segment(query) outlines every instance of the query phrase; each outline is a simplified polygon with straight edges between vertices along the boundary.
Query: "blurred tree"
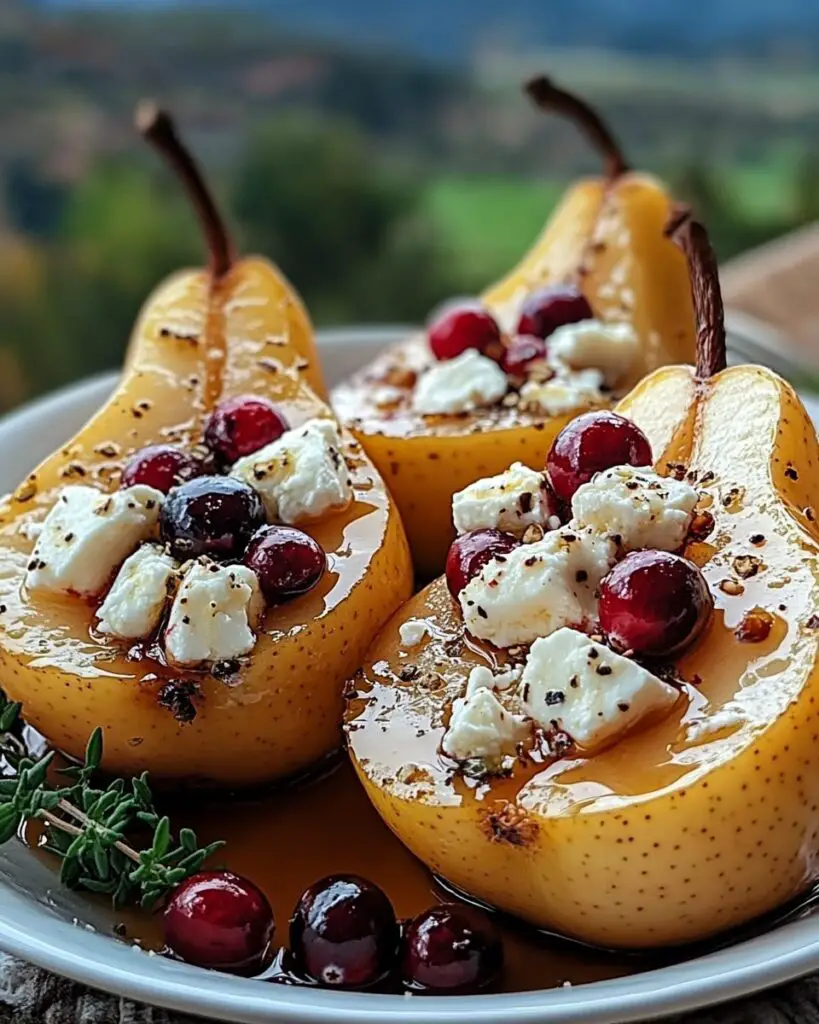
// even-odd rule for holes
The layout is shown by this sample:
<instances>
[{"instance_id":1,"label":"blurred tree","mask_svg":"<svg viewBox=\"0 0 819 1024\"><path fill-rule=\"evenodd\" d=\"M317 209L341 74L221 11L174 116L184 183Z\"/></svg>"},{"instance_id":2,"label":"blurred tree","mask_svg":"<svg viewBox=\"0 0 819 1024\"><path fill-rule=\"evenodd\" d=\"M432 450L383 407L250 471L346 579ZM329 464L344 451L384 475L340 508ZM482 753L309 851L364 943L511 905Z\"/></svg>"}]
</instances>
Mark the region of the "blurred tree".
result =
<instances>
[{"instance_id":1,"label":"blurred tree","mask_svg":"<svg viewBox=\"0 0 819 1024\"><path fill-rule=\"evenodd\" d=\"M238 165L233 187L233 205L243 229L246 246L277 261L304 296L316 321L387 320L417 319L458 285L437 244L434 226L423 215L421 186L383 168L372 145L350 127L327 125L303 116L278 118L252 137Z\"/></svg>"},{"instance_id":2,"label":"blurred tree","mask_svg":"<svg viewBox=\"0 0 819 1024\"><path fill-rule=\"evenodd\" d=\"M796 165L794 179L794 217L797 222L804 223L819 221L819 153L814 149L804 154Z\"/></svg>"},{"instance_id":3,"label":"blurred tree","mask_svg":"<svg viewBox=\"0 0 819 1024\"><path fill-rule=\"evenodd\" d=\"M5 174L5 212L11 227L20 232L39 238L46 238L53 234L57 227L66 197L66 188L57 182L46 180L33 162L25 158L10 161Z\"/></svg>"},{"instance_id":4,"label":"blurred tree","mask_svg":"<svg viewBox=\"0 0 819 1024\"><path fill-rule=\"evenodd\" d=\"M64 209L56 242L48 264L46 322L40 350L31 356L44 364L50 384L119 364L139 309L151 291L165 275L184 265L203 261L199 231L181 196L134 165L103 164L73 191Z\"/></svg>"}]
</instances>

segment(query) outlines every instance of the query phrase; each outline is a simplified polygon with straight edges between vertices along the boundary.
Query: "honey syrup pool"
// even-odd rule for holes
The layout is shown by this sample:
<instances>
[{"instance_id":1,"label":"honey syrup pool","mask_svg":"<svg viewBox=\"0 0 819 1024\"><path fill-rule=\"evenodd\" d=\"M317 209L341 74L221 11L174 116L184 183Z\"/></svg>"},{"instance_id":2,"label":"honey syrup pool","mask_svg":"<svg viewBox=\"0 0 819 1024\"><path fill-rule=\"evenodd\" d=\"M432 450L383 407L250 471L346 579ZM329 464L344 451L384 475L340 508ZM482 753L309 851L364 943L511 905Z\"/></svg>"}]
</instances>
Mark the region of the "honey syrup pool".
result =
<instances>
[{"instance_id":1,"label":"honey syrup pool","mask_svg":"<svg viewBox=\"0 0 819 1024\"><path fill-rule=\"evenodd\" d=\"M227 845L213 857L214 866L223 866L254 881L268 896L276 919L275 949L287 945L289 917L301 893L318 879L331 874L354 873L373 881L387 893L399 918L410 918L435 903L459 898L444 882L436 879L392 834L373 809L346 758L334 761L322 775L257 798L225 793L159 800L161 810L170 813L174 828L193 827L203 844L222 839ZM506 968L496 991L510 992L579 985L636 974L692 958L760 932L811 909L816 898L813 894L761 921L709 944L637 953L597 949L557 935L540 932L502 914L493 915L504 941ZM123 910L110 913L111 934L147 949L161 950L161 918L146 912ZM34 827L25 834L30 846L36 850L40 830ZM276 980L289 980L274 970L265 975ZM56 869L55 858L38 851ZM89 896L99 908L102 899Z\"/></svg>"}]
</instances>

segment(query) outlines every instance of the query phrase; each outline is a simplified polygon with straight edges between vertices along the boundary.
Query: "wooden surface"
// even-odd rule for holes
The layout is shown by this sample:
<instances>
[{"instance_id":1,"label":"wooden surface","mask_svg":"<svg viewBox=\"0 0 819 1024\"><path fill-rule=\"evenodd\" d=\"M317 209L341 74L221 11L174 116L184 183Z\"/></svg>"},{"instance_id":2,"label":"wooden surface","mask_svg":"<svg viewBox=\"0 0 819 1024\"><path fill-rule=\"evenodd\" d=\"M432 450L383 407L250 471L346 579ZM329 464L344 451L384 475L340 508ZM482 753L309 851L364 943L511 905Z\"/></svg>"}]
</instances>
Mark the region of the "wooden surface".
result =
<instances>
[{"instance_id":1,"label":"wooden surface","mask_svg":"<svg viewBox=\"0 0 819 1024\"><path fill-rule=\"evenodd\" d=\"M806 368L819 369L819 223L793 233L732 260L721 268L722 291L726 307L743 312L777 329L793 345L792 358Z\"/></svg>"}]
</instances>

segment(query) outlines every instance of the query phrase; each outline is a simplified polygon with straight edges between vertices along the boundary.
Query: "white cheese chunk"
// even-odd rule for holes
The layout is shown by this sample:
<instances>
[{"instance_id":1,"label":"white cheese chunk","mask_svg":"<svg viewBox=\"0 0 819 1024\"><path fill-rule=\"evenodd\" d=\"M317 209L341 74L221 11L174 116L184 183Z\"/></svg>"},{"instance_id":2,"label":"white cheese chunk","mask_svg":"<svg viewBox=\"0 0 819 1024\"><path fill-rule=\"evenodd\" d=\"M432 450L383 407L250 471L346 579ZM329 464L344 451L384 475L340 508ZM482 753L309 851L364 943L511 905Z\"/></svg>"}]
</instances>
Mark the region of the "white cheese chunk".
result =
<instances>
[{"instance_id":1,"label":"white cheese chunk","mask_svg":"<svg viewBox=\"0 0 819 1024\"><path fill-rule=\"evenodd\" d=\"M177 562L156 545L144 544L125 561L116 577L112 586L97 612L99 632L126 639L136 639L148 637L158 625L168 597L169 585L179 566Z\"/></svg>"},{"instance_id":2,"label":"white cheese chunk","mask_svg":"<svg viewBox=\"0 0 819 1024\"><path fill-rule=\"evenodd\" d=\"M613 541L590 531L581 531L565 526L544 535L542 540L515 549L500 558L493 559L460 591L459 600L467 631L500 647L529 643L567 625L581 626L596 619L596 589L615 561L616 547Z\"/></svg>"},{"instance_id":3,"label":"white cheese chunk","mask_svg":"<svg viewBox=\"0 0 819 1024\"><path fill-rule=\"evenodd\" d=\"M677 691L632 660L619 655L580 632L569 628L563 628L533 643L522 674L521 695L527 712L541 727L562 729L584 750L593 751L610 744L648 716L657 717L668 712L678 698Z\"/></svg>"},{"instance_id":4,"label":"white cheese chunk","mask_svg":"<svg viewBox=\"0 0 819 1024\"><path fill-rule=\"evenodd\" d=\"M414 647L419 645L427 635L431 635L429 624L425 619L410 619L400 625L399 630L399 636L402 646L407 647Z\"/></svg>"},{"instance_id":5,"label":"white cheese chunk","mask_svg":"<svg viewBox=\"0 0 819 1024\"><path fill-rule=\"evenodd\" d=\"M413 395L412 403L415 411L425 415L454 414L471 411L483 406L493 405L506 394L508 386L507 377L496 362L482 355L475 349L468 349L454 359L434 363L418 380Z\"/></svg>"},{"instance_id":6,"label":"white cheese chunk","mask_svg":"<svg viewBox=\"0 0 819 1024\"><path fill-rule=\"evenodd\" d=\"M170 663L181 666L189 666L238 658L249 653L256 643L255 629L263 609L258 578L251 569L239 564L225 566L203 559L188 564L172 605L164 639L166 653Z\"/></svg>"},{"instance_id":7,"label":"white cheese chunk","mask_svg":"<svg viewBox=\"0 0 819 1024\"><path fill-rule=\"evenodd\" d=\"M507 669L496 674L486 666L480 665L474 667L470 672L467 682L466 693L467 698L473 695L482 689L504 691L508 689L520 680L522 669L518 667Z\"/></svg>"},{"instance_id":8,"label":"white cheese chunk","mask_svg":"<svg viewBox=\"0 0 819 1024\"><path fill-rule=\"evenodd\" d=\"M520 537L530 525L538 525L545 529L556 529L561 521L550 510L550 493L545 475L520 463L514 463L509 469L498 475L478 480L453 495L452 508L454 527L459 534L479 529L494 528Z\"/></svg>"},{"instance_id":9,"label":"white cheese chunk","mask_svg":"<svg viewBox=\"0 0 819 1024\"><path fill-rule=\"evenodd\" d=\"M352 502L353 494L349 471L342 452L342 441L337 424L330 419L313 419L298 428L288 431L277 440L236 462L231 470L231 475L244 481L257 490L263 499L269 519L294 524L319 518L327 513L345 508Z\"/></svg>"},{"instance_id":10,"label":"white cheese chunk","mask_svg":"<svg viewBox=\"0 0 819 1024\"><path fill-rule=\"evenodd\" d=\"M550 416L558 416L576 410L592 408L604 404L606 397L602 390L603 376L599 370L568 371L564 369L548 381L542 382L531 380L523 384L520 391L520 408L538 411Z\"/></svg>"},{"instance_id":11,"label":"white cheese chunk","mask_svg":"<svg viewBox=\"0 0 819 1024\"><path fill-rule=\"evenodd\" d=\"M648 548L674 552L683 545L698 498L697 492L685 482L661 476L649 468L618 466L600 473L576 491L572 500L573 521L580 527L587 527L620 539L621 549L626 551Z\"/></svg>"},{"instance_id":12,"label":"white cheese chunk","mask_svg":"<svg viewBox=\"0 0 819 1024\"><path fill-rule=\"evenodd\" d=\"M628 373L638 353L639 341L630 323L606 323L593 319L562 326L555 330L549 338L549 357L564 363L575 370L595 369L600 371L606 386L612 388Z\"/></svg>"},{"instance_id":13,"label":"white cheese chunk","mask_svg":"<svg viewBox=\"0 0 819 1024\"><path fill-rule=\"evenodd\" d=\"M43 523L28 520L21 523L18 528L18 531L23 538L28 541L36 541L42 532L43 527Z\"/></svg>"},{"instance_id":14,"label":"white cheese chunk","mask_svg":"<svg viewBox=\"0 0 819 1024\"><path fill-rule=\"evenodd\" d=\"M107 494L85 485L69 485L64 488L45 519L33 550L26 576L26 584L29 589L76 593L85 596L97 595L107 584L118 567L152 532L157 522L164 496L160 491L143 485L138 485Z\"/></svg>"},{"instance_id":15,"label":"white cheese chunk","mask_svg":"<svg viewBox=\"0 0 819 1024\"><path fill-rule=\"evenodd\" d=\"M465 695L453 702L449 724L442 741L442 749L444 753L458 760L480 759L491 760L515 755L519 747L531 733L531 725L526 716L507 709L498 698L496 691L505 690L520 678L520 669L495 675L486 667L478 666L470 672Z\"/></svg>"}]
</instances>

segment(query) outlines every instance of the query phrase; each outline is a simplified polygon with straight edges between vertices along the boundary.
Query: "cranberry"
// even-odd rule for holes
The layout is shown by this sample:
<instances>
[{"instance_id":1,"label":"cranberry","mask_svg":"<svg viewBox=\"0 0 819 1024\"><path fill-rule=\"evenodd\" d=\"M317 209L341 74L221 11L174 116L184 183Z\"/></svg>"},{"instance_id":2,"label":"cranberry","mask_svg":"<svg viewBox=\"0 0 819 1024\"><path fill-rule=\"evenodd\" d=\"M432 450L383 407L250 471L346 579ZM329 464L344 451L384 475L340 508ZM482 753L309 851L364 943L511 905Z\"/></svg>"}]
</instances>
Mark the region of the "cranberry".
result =
<instances>
[{"instance_id":1,"label":"cranberry","mask_svg":"<svg viewBox=\"0 0 819 1024\"><path fill-rule=\"evenodd\" d=\"M492 315L476 301L448 306L433 320L428 329L429 345L436 359L443 361L455 358L467 350L473 348L493 358L500 354L502 347L500 328Z\"/></svg>"},{"instance_id":2,"label":"cranberry","mask_svg":"<svg viewBox=\"0 0 819 1024\"><path fill-rule=\"evenodd\" d=\"M502 970L504 958L502 942L488 915L479 909L456 904L445 904L427 910L410 922L405 931L402 950L402 969L405 985L433 992L467 992L486 987L496 981Z\"/></svg>"},{"instance_id":3,"label":"cranberry","mask_svg":"<svg viewBox=\"0 0 819 1024\"><path fill-rule=\"evenodd\" d=\"M172 952L189 963L205 968L251 975L261 967L274 932L274 919L271 907L265 895L249 880L226 871L211 871L194 875L179 885L171 895L164 911L164 929L165 943Z\"/></svg>"},{"instance_id":4,"label":"cranberry","mask_svg":"<svg viewBox=\"0 0 819 1024\"><path fill-rule=\"evenodd\" d=\"M272 402L265 398L249 395L242 395L223 400L215 408L207 421L204 432L205 442L222 465L228 465L278 439L289 427L287 420Z\"/></svg>"},{"instance_id":5,"label":"cranberry","mask_svg":"<svg viewBox=\"0 0 819 1024\"><path fill-rule=\"evenodd\" d=\"M326 567L326 556L324 550L312 537L300 530L289 526L273 525L262 529L252 539L245 554L245 564L255 571L266 599L271 604L283 603L309 591L318 583Z\"/></svg>"},{"instance_id":6,"label":"cranberry","mask_svg":"<svg viewBox=\"0 0 819 1024\"><path fill-rule=\"evenodd\" d=\"M166 494L175 486L201 475L206 471L203 461L192 454L174 446L165 444L149 446L137 451L128 458L122 471L121 484L124 488L140 484L152 487Z\"/></svg>"},{"instance_id":7,"label":"cranberry","mask_svg":"<svg viewBox=\"0 0 819 1024\"><path fill-rule=\"evenodd\" d=\"M670 655L693 641L702 631L713 607L713 599L705 579L697 566L681 556L661 551L644 550L630 553L610 571L601 584L599 614L601 628L614 649L621 651L632 651L638 655Z\"/></svg>"},{"instance_id":8,"label":"cranberry","mask_svg":"<svg viewBox=\"0 0 819 1024\"><path fill-rule=\"evenodd\" d=\"M397 954L399 930L393 908L383 891L371 882L353 875L339 875L326 878L313 885L300 898L290 924L290 946L299 969L319 983L332 987L362 988L372 985L387 974L392 968Z\"/></svg>"},{"instance_id":9,"label":"cranberry","mask_svg":"<svg viewBox=\"0 0 819 1024\"><path fill-rule=\"evenodd\" d=\"M452 596L456 598L470 580L477 575L488 562L497 556L506 554L521 544L513 535L494 529L488 528L469 532L457 537L451 545L447 557L445 573L448 587Z\"/></svg>"},{"instance_id":10,"label":"cranberry","mask_svg":"<svg viewBox=\"0 0 819 1024\"><path fill-rule=\"evenodd\" d=\"M650 444L643 432L632 422L624 417L609 411L597 411L583 414L572 421L556 436L547 457L547 467L552 486L558 497L568 503L578 487L587 482L598 472L618 465L651 466L653 459Z\"/></svg>"},{"instance_id":11,"label":"cranberry","mask_svg":"<svg viewBox=\"0 0 819 1024\"><path fill-rule=\"evenodd\" d=\"M221 559L241 557L249 540L265 522L264 508L259 494L247 484L232 477L202 476L171 490L163 506L160 517L161 538L170 544L172 554L181 560L206 555Z\"/></svg>"},{"instance_id":12,"label":"cranberry","mask_svg":"<svg viewBox=\"0 0 819 1024\"><path fill-rule=\"evenodd\" d=\"M556 285L539 290L531 294L524 303L517 327L517 333L521 335L531 335L544 339L548 337L559 327L593 318L593 313L588 301L579 289L573 285Z\"/></svg>"},{"instance_id":13,"label":"cranberry","mask_svg":"<svg viewBox=\"0 0 819 1024\"><path fill-rule=\"evenodd\" d=\"M503 354L501 365L504 371L509 375L519 377L525 376L531 364L546 357L547 347L543 339L530 335L520 335L511 339Z\"/></svg>"}]
</instances>

